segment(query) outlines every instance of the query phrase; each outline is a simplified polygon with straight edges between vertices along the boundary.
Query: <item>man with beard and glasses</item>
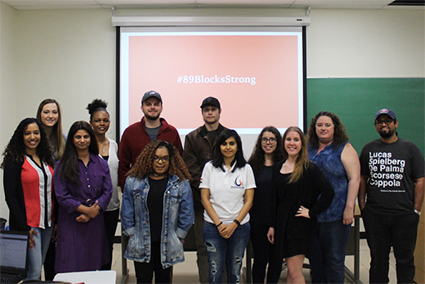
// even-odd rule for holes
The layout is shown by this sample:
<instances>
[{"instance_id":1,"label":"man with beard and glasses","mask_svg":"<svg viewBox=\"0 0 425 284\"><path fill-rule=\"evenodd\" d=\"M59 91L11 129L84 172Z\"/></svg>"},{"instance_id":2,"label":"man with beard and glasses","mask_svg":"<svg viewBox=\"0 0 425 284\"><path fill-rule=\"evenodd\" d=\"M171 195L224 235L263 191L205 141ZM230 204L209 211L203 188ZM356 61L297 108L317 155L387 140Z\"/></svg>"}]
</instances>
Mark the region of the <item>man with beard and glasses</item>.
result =
<instances>
[{"instance_id":1,"label":"man with beard and glasses","mask_svg":"<svg viewBox=\"0 0 425 284\"><path fill-rule=\"evenodd\" d=\"M209 271L207 251L203 239L203 228L204 218L203 216L204 208L201 202L199 185L202 172L206 163L212 159L212 149L216 144L218 135L225 129L219 122L221 111L220 103L215 97L208 97L202 101L201 111L204 122L204 125L191 132L186 136L183 154L183 158L192 177L191 186L194 198L195 220L194 226L195 234L195 238L197 249L197 260L199 279L200 283L208 283L208 275Z\"/></svg>"},{"instance_id":2,"label":"man with beard and glasses","mask_svg":"<svg viewBox=\"0 0 425 284\"><path fill-rule=\"evenodd\" d=\"M396 270L398 283L413 283L415 274L414 255L420 211L422 206L425 185L424 170L424 159L419 149L411 142L398 138L397 131L398 123L395 113L389 109L380 109L375 116L375 127L381 138L368 143L364 147L360 155L361 171L361 178L359 194L359 204L361 209L371 255L371 267L369 273L369 283L388 283L389 261L390 246L393 247L397 265Z\"/></svg>"},{"instance_id":3,"label":"man with beard and glasses","mask_svg":"<svg viewBox=\"0 0 425 284\"><path fill-rule=\"evenodd\" d=\"M121 139L119 147L119 163L118 178L121 189L124 189L125 182L127 173L135 162L137 158L147 144L152 141L157 140L163 140L169 142L182 152L182 146L180 138L176 128L168 124L166 120L160 117L163 107L161 95L154 91L149 91L144 94L141 103L141 109L144 115L141 121L135 123L129 126L124 132Z\"/></svg>"}]
</instances>

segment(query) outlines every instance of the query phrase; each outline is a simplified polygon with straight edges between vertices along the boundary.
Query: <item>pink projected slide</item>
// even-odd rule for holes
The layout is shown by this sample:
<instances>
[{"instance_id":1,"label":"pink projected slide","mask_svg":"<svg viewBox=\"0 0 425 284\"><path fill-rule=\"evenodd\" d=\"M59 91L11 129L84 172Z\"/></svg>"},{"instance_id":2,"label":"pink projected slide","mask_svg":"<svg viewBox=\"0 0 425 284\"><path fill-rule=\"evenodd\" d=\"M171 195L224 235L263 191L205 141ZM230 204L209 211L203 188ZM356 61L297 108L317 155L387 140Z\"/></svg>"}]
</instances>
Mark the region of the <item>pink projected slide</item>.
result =
<instances>
[{"instance_id":1,"label":"pink projected slide","mask_svg":"<svg viewBox=\"0 0 425 284\"><path fill-rule=\"evenodd\" d=\"M140 120L143 115L140 109L141 98L146 91L154 90L160 93L163 99L164 110L161 116L178 129L193 129L203 124L200 107L202 100L210 95L219 99L223 110L221 118L222 124L234 129L249 128L262 128L268 125L273 125L280 129L293 125L300 125L300 111L302 111L302 92L298 89L301 85L300 68L300 49L298 36L250 35L227 36L223 35L187 36L183 35L169 36L157 36L129 36L128 45L128 105L128 123L131 124Z\"/></svg>"}]
</instances>

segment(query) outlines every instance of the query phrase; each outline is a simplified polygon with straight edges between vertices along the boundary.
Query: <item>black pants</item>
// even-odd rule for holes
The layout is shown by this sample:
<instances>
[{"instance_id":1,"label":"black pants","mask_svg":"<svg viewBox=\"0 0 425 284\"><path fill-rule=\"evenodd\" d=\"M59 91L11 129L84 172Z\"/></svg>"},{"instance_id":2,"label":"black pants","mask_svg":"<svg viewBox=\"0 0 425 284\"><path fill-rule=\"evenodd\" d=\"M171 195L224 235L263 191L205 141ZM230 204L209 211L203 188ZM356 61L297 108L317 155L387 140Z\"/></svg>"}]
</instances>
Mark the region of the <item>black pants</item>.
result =
<instances>
[{"instance_id":1,"label":"black pants","mask_svg":"<svg viewBox=\"0 0 425 284\"><path fill-rule=\"evenodd\" d=\"M102 266L100 270L111 270L114 240L119 214L119 209L115 209L117 210L109 211L105 211L103 215L105 224L107 237L108 241L109 259L108 263Z\"/></svg>"},{"instance_id":2,"label":"black pants","mask_svg":"<svg viewBox=\"0 0 425 284\"><path fill-rule=\"evenodd\" d=\"M282 261L277 261L272 257L272 253L274 246L269 242L267 238L268 226L251 224L251 236L250 234L253 249L254 257L253 269L252 270L253 283L264 283L266 272L266 267L269 263L267 274L267 283L277 282L280 276L282 268Z\"/></svg>"},{"instance_id":3,"label":"black pants","mask_svg":"<svg viewBox=\"0 0 425 284\"><path fill-rule=\"evenodd\" d=\"M153 242L151 250L151 261L148 263L143 263L134 261L137 283L152 283L153 276L153 272L155 272L155 283L171 283L171 271L172 271L171 267L163 269L160 259L160 242Z\"/></svg>"},{"instance_id":4,"label":"black pants","mask_svg":"<svg viewBox=\"0 0 425 284\"><path fill-rule=\"evenodd\" d=\"M413 283L415 273L414 256L419 216L412 211L412 213L403 215L390 216L373 212L367 206L362 212L365 228L367 236L367 240L371 255L371 267L369 273L369 283L388 283L389 259L390 247L393 246L395 259L397 263L396 267L397 279L397 283Z\"/></svg>"}]
</instances>

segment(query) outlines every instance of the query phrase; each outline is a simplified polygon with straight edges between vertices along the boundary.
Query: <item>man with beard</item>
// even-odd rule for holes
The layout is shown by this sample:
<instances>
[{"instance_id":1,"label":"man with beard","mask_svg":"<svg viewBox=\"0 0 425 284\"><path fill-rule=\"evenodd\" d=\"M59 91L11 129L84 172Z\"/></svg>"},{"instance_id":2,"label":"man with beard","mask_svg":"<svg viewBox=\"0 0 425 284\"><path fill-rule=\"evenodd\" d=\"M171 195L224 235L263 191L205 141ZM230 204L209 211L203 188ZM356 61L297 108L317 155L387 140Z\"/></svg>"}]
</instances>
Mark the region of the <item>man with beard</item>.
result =
<instances>
[{"instance_id":1,"label":"man with beard","mask_svg":"<svg viewBox=\"0 0 425 284\"><path fill-rule=\"evenodd\" d=\"M371 267L369 273L369 283L388 283L389 261L390 246L393 246L396 263L397 283L413 283L415 273L414 254L420 212L424 196L425 179L424 174L424 160L419 149L411 142L398 138L396 130L399 125L395 113L389 109L380 109L375 116L375 127L381 138L368 143L363 148L360 156L361 170L361 178L359 196L359 204L361 209L371 255Z\"/></svg>"},{"instance_id":2,"label":"man with beard","mask_svg":"<svg viewBox=\"0 0 425 284\"><path fill-rule=\"evenodd\" d=\"M129 126L123 133L119 147L119 165L118 174L119 184L122 190L124 189L125 181L127 173L135 162L137 158L147 144L152 141L157 140L163 140L169 142L182 152L182 147L180 138L176 128L168 124L165 119L159 117L163 109L162 100L160 94L154 91L149 91L144 94L141 103L141 108L144 115L140 122L137 122Z\"/></svg>"},{"instance_id":3,"label":"man with beard","mask_svg":"<svg viewBox=\"0 0 425 284\"><path fill-rule=\"evenodd\" d=\"M203 239L203 227L204 219L203 215L204 209L201 203L199 184L201 175L205 164L212 159L212 150L216 143L218 135L225 129L219 122L221 111L220 103L215 97L208 97L202 101L201 110L204 122L204 125L191 132L186 136L183 154L183 158L192 177L191 186L194 198L195 220L194 228L195 230L195 237L197 249L197 260L199 279L200 283L208 283L208 276L209 270L207 252Z\"/></svg>"}]
</instances>

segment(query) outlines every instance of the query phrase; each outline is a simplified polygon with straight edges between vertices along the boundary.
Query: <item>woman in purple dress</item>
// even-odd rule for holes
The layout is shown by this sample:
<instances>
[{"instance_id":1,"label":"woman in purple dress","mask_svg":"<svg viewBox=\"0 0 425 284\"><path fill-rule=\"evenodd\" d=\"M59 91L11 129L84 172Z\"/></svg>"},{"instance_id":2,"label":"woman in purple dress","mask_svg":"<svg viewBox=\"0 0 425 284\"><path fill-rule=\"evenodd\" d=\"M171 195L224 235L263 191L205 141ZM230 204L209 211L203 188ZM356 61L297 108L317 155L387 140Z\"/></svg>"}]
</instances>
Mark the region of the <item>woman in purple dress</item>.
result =
<instances>
[{"instance_id":1,"label":"woman in purple dress","mask_svg":"<svg viewBox=\"0 0 425 284\"><path fill-rule=\"evenodd\" d=\"M98 270L108 262L108 244L103 215L112 196L112 187L108 163L98 155L98 147L92 127L86 121L77 121L70 128L63 156L58 163L54 176L55 193L59 204L58 233L55 269L57 273Z\"/></svg>"}]
</instances>

